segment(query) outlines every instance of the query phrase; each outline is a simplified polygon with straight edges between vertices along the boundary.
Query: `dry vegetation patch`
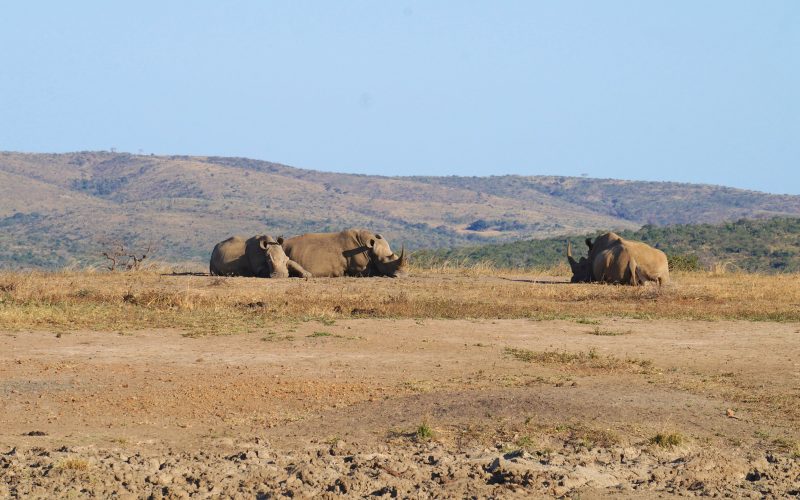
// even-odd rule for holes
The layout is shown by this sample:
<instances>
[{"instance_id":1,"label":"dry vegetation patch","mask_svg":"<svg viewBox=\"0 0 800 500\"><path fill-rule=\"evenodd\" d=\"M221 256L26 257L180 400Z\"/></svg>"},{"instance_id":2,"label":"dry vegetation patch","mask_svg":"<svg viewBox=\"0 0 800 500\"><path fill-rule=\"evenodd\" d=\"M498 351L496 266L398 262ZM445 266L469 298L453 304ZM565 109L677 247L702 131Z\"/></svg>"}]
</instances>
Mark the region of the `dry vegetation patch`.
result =
<instances>
[{"instance_id":1,"label":"dry vegetation patch","mask_svg":"<svg viewBox=\"0 0 800 500\"><path fill-rule=\"evenodd\" d=\"M0 328L15 330L44 328L53 329L91 329L182 328L198 333L232 333L256 330L276 321L330 320L354 317L398 318L573 319L590 325L592 317L615 317L718 320L800 321L800 282L795 275L772 276L738 273L719 275L701 272L677 274L673 284L662 288L654 286L636 287L565 283L565 278L549 278L537 272L494 271L492 275L479 270L439 269L431 271L417 270L409 279L362 278L273 280L176 275L151 271L132 273L86 272L0 273Z\"/></svg>"},{"instance_id":2,"label":"dry vegetation patch","mask_svg":"<svg viewBox=\"0 0 800 500\"><path fill-rule=\"evenodd\" d=\"M650 444L664 448L673 448L679 446L683 443L685 439L682 434L678 433L658 433L649 440Z\"/></svg>"},{"instance_id":3,"label":"dry vegetation patch","mask_svg":"<svg viewBox=\"0 0 800 500\"><path fill-rule=\"evenodd\" d=\"M90 464L88 460L82 458L74 457L66 458L61 460L54 465L54 469L58 471L67 471L67 470L83 472L89 470Z\"/></svg>"},{"instance_id":4,"label":"dry vegetation patch","mask_svg":"<svg viewBox=\"0 0 800 500\"><path fill-rule=\"evenodd\" d=\"M560 351L535 351L518 348L506 348L505 353L510 356L521 361L550 365L562 365L611 371L616 370L624 370L639 373L649 373L653 367L652 361L632 358L618 358L614 356L600 354L594 349L576 352Z\"/></svg>"},{"instance_id":5,"label":"dry vegetation patch","mask_svg":"<svg viewBox=\"0 0 800 500\"><path fill-rule=\"evenodd\" d=\"M630 330L624 331L613 330L601 328L597 325L594 329L588 332L589 334L597 336L615 336L628 335L632 333Z\"/></svg>"}]
</instances>

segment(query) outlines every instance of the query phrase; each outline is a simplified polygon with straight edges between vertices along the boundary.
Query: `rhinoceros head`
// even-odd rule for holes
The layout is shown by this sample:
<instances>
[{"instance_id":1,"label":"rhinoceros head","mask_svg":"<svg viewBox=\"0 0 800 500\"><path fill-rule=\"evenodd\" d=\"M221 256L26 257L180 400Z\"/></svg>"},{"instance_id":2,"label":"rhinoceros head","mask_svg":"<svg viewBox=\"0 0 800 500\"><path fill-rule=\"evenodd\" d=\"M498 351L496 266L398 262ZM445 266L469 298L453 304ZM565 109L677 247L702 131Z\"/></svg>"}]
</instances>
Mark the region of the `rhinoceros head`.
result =
<instances>
[{"instance_id":1,"label":"rhinoceros head","mask_svg":"<svg viewBox=\"0 0 800 500\"><path fill-rule=\"evenodd\" d=\"M379 274L391 277L400 277L405 275L406 258L404 252L404 245L399 256L392 251L386 239L379 234L375 234L374 237L370 238L366 243L371 255L371 259Z\"/></svg>"},{"instance_id":2,"label":"rhinoceros head","mask_svg":"<svg viewBox=\"0 0 800 500\"><path fill-rule=\"evenodd\" d=\"M571 278L571 283L587 282L591 281L591 274L590 261L586 257L582 257L577 261L573 258L572 253L571 242L568 242L567 252L567 256L573 275ZM587 238L587 245L591 248L590 240Z\"/></svg>"},{"instance_id":3,"label":"rhinoceros head","mask_svg":"<svg viewBox=\"0 0 800 500\"><path fill-rule=\"evenodd\" d=\"M289 273L288 266L289 260L282 246L284 240L281 236L277 240L269 236L259 238L259 247L264 251L267 267L267 275L271 278L289 278Z\"/></svg>"}]
</instances>

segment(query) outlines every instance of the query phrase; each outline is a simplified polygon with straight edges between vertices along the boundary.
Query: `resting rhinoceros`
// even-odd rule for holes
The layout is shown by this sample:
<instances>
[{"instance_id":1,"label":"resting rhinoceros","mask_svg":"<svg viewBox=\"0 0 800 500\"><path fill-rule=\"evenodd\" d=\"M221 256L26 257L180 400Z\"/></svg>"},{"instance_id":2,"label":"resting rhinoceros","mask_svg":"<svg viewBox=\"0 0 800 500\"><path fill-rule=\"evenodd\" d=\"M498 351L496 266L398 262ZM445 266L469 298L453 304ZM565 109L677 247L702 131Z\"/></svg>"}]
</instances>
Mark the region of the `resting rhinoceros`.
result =
<instances>
[{"instance_id":1,"label":"resting rhinoceros","mask_svg":"<svg viewBox=\"0 0 800 500\"><path fill-rule=\"evenodd\" d=\"M577 262L573 257L571 251L571 244L568 244L567 255L573 274L571 282L582 282L595 281L639 285L650 281L654 281L661 285L669 282L669 273L667 256L661 251L641 242L624 239L612 232L597 237L593 243L590 238L585 239L589 250L588 258L583 257Z\"/></svg>"},{"instance_id":2,"label":"resting rhinoceros","mask_svg":"<svg viewBox=\"0 0 800 500\"><path fill-rule=\"evenodd\" d=\"M406 258L402 249L400 257L393 253L387 240L380 235L363 229L347 229L337 233L309 233L284 240L283 247L289 258L301 265L315 277L366 276L384 276L397 277L405 274Z\"/></svg>"},{"instance_id":3,"label":"resting rhinoceros","mask_svg":"<svg viewBox=\"0 0 800 500\"><path fill-rule=\"evenodd\" d=\"M234 236L219 243L214 247L211 257L209 269L211 275L282 278L291 276L311 277L302 267L288 258L282 248L283 238L276 239L267 235L261 235L246 239L240 236Z\"/></svg>"}]
</instances>

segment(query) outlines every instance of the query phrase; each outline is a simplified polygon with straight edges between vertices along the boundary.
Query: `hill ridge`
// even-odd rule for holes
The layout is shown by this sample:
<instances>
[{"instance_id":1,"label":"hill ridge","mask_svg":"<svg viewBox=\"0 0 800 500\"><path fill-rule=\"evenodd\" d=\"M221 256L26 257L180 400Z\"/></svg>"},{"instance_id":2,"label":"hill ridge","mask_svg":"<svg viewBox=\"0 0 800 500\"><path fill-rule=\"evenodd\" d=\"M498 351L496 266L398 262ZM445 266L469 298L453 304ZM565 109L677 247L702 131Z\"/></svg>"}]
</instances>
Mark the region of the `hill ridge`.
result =
<instances>
[{"instance_id":1,"label":"hill ridge","mask_svg":"<svg viewBox=\"0 0 800 500\"><path fill-rule=\"evenodd\" d=\"M99 262L103 241L120 240L132 245L151 240L160 242L156 257L168 261L204 262L215 242L233 234L275 233L287 235L360 226L380 231L397 244L405 243L408 248L447 247L577 234L599 230L634 230L647 223L661 225L692 222L709 223L747 218L800 215L800 196L770 194L711 185L556 176L509 175L481 177L384 176L327 172L241 157L169 155L143 155L102 151L86 151L71 153L0 153L0 267L52 267Z\"/></svg>"}]
</instances>

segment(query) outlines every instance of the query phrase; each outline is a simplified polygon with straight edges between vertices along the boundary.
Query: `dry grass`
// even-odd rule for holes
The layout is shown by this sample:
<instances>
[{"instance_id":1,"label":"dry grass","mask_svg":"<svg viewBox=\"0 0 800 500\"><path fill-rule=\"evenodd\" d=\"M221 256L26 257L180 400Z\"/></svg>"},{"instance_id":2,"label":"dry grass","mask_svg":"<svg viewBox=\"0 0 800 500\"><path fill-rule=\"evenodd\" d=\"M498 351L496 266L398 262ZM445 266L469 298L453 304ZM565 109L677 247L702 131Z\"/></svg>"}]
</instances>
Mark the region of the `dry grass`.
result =
<instances>
[{"instance_id":1,"label":"dry grass","mask_svg":"<svg viewBox=\"0 0 800 500\"><path fill-rule=\"evenodd\" d=\"M673 448L679 446L683 443L685 439L682 434L678 433L657 433L654 437L650 438L649 443L663 448Z\"/></svg>"},{"instance_id":2,"label":"dry grass","mask_svg":"<svg viewBox=\"0 0 800 500\"><path fill-rule=\"evenodd\" d=\"M356 278L275 280L166 275L151 271L135 273L81 272L27 273L0 273L0 330L46 329L51 330L105 329L182 328L197 334L245 332L267 328L276 321L332 320L355 317L412 318L487 318L571 319L586 322L588 318L606 317L661 318L711 320L800 321L800 281L796 275L771 276L739 273L678 273L673 284L663 288L613 286L597 284L571 284L536 273L486 268L417 270L408 279Z\"/></svg>"},{"instance_id":3,"label":"dry grass","mask_svg":"<svg viewBox=\"0 0 800 500\"><path fill-rule=\"evenodd\" d=\"M594 329L588 332L589 334L597 336L616 336L627 335L633 332L629 330L625 331L610 330L601 328L597 325Z\"/></svg>"},{"instance_id":4,"label":"dry grass","mask_svg":"<svg viewBox=\"0 0 800 500\"><path fill-rule=\"evenodd\" d=\"M623 359L612 356L598 354L593 348L586 352L550 351L534 351L517 348L506 348L504 353L521 361L547 365L565 365L589 368L608 371L621 370L632 371L638 373L649 373L652 369L652 361L630 358Z\"/></svg>"},{"instance_id":5,"label":"dry grass","mask_svg":"<svg viewBox=\"0 0 800 500\"><path fill-rule=\"evenodd\" d=\"M572 423L564 425L560 425L555 428L555 435L560 435L564 437L567 442L590 449L598 447L607 448L619 444L621 440L619 435L608 429L598 429L582 423Z\"/></svg>"},{"instance_id":6,"label":"dry grass","mask_svg":"<svg viewBox=\"0 0 800 500\"><path fill-rule=\"evenodd\" d=\"M491 261L470 262L466 260L449 259L437 263L420 266L416 265L412 256L409 267L411 273L417 275L437 276L446 275L456 275L466 277L494 277L500 275L504 275L520 273L533 277L556 277L568 279L572 275L570 267L564 262L551 267L513 268L507 268L499 267Z\"/></svg>"},{"instance_id":7,"label":"dry grass","mask_svg":"<svg viewBox=\"0 0 800 500\"><path fill-rule=\"evenodd\" d=\"M55 464L54 469L60 471L70 470L75 471L87 471L90 467L90 463L86 459L78 458L66 458Z\"/></svg>"}]
</instances>

